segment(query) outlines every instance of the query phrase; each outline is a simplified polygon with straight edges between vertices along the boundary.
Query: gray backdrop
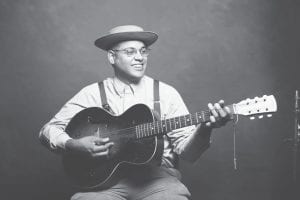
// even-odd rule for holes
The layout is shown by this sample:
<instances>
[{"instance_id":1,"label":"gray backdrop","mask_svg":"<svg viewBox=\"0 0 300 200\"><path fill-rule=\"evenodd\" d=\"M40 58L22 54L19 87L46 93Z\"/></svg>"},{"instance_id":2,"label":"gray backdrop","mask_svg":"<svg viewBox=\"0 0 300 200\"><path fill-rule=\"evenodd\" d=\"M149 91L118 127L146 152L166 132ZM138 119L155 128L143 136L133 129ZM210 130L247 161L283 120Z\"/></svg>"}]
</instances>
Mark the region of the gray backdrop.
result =
<instances>
[{"instance_id":1,"label":"gray backdrop","mask_svg":"<svg viewBox=\"0 0 300 200\"><path fill-rule=\"evenodd\" d=\"M0 104L0 191L1 199L55 199L59 200L68 199L73 191L64 175L59 156L51 153L38 142L38 130L50 119L69 98L86 85L112 75L112 71L106 60L106 54L92 45L94 40L114 26L126 24L136 24L158 33L160 38L153 47L149 60L147 73L174 86L181 93L191 113L205 109L208 102L213 102L223 99L228 103L237 102L245 98L259 96L266 94L274 94L278 102L278 112L271 118L252 121L246 118L240 118L237 127L237 146L238 170L233 170L233 124L214 132L212 146L194 165L180 161L185 183L193 194L193 199L219 200L247 199L266 200L300 198L292 191L292 145L287 139L293 136L294 114L294 91L299 88L299 31L299 0L196 0L185 1L179 0L122 0L118 1L98 0L81 1L77 0L0 0L0 89L1 93Z\"/></svg>"}]
</instances>

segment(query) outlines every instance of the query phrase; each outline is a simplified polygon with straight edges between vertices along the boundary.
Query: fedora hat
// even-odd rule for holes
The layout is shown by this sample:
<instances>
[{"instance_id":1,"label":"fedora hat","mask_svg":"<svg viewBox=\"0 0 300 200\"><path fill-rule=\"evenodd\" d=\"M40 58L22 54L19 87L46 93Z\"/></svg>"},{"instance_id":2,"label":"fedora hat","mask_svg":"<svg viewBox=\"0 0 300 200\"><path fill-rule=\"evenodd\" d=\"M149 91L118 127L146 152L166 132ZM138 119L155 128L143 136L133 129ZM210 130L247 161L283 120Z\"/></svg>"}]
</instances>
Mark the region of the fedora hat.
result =
<instances>
[{"instance_id":1,"label":"fedora hat","mask_svg":"<svg viewBox=\"0 0 300 200\"><path fill-rule=\"evenodd\" d=\"M95 41L95 45L101 49L106 50L106 51L113 47L115 45L119 43L124 41L135 40L142 41L146 46L150 46L152 44L157 40L158 36L156 33L148 31L144 31L141 27L134 25L125 25L123 26L118 26L110 30L108 34L102 37L101 37Z\"/></svg>"}]
</instances>

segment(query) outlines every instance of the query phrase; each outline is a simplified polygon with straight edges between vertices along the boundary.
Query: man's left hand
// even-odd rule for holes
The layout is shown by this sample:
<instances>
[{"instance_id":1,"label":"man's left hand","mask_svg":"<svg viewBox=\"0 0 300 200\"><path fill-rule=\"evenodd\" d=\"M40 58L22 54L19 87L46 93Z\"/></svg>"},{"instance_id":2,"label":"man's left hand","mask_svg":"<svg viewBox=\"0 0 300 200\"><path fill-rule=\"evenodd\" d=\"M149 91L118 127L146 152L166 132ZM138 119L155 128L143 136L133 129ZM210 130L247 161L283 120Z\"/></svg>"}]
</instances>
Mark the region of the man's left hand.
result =
<instances>
[{"instance_id":1,"label":"man's left hand","mask_svg":"<svg viewBox=\"0 0 300 200\"><path fill-rule=\"evenodd\" d=\"M219 102L214 104L210 103L209 102L208 107L212 115L210 117L210 121L206 123L206 126L209 127L214 128L218 128L223 126L227 124L226 123L232 119L232 115L229 108L226 106L224 106L224 100L220 100Z\"/></svg>"}]
</instances>

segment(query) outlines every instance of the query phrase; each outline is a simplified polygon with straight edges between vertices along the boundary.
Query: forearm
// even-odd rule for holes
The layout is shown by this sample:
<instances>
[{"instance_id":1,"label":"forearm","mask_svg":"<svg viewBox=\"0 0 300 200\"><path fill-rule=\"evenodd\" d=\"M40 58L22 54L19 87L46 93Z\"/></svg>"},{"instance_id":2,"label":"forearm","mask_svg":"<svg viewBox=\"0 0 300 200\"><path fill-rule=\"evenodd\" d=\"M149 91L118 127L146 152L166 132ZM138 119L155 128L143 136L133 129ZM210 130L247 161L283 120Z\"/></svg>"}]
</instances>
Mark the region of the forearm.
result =
<instances>
[{"instance_id":1,"label":"forearm","mask_svg":"<svg viewBox=\"0 0 300 200\"><path fill-rule=\"evenodd\" d=\"M39 138L42 143L48 148L53 151L58 152L65 149L65 142L72 138L68 135L65 131L66 126L75 114L88 107L98 106L99 102L99 99L94 97L92 94L95 94L94 90L98 92L98 86L95 84L87 87L83 89L67 102L59 111L48 123L44 125L39 134ZM96 94L98 97L99 95L97 92Z\"/></svg>"},{"instance_id":2,"label":"forearm","mask_svg":"<svg viewBox=\"0 0 300 200\"><path fill-rule=\"evenodd\" d=\"M210 140L212 129L203 125L202 127L201 125L194 129L194 130L189 137L185 142L182 148L182 153L181 151L180 157L190 162L195 162L202 154L205 150L209 148L210 144Z\"/></svg>"},{"instance_id":3,"label":"forearm","mask_svg":"<svg viewBox=\"0 0 300 200\"><path fill-rule=\"evenodd\" d=\"M48 123L42 128L39 134L39 139L44 146L45 146L52 151L59 153L65 149L65 143L70 139L71 139L69 135L66 133L64 131L61 127L58 127L52 124Z\"/></svg>"}]
</instances>

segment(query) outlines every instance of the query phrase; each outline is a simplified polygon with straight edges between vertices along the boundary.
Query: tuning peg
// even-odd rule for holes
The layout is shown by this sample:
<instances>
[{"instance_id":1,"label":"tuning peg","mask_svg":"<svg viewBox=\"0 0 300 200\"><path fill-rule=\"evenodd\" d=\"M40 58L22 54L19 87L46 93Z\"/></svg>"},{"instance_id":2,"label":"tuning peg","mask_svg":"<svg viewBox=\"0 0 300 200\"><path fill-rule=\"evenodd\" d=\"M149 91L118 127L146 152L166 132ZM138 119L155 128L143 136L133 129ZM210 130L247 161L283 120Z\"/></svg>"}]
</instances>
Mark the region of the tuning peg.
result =
<instances>
[{"instance_id":1,"label":"tuning peg","mask_svg":"<svg viewBox=\"0 0 300 200\"><path fill-rule=\"evenodd\" d=\"M272 117L272 114L267 114L267 117Z\"/></svg>"},{"instance_id":2,"label":"tuning peg","mask_svg":"<svg viewBox=\"0 0 300 200\"><path fill-rule=\"evenodd\" d=\"M260 119L261 119L265 116L261 115L257 117L259 118Z\"/></svg>"},{"instance_id":3,"label":"tuning peg","mask_svg":"<svg viewBox=\"0 0 300 200\"><path fill-rule=\"evenodd\" d=\"M250 120L254 120L255 118L253 115L251 118L250 116Z\"/></svg>"}]
</instances>

